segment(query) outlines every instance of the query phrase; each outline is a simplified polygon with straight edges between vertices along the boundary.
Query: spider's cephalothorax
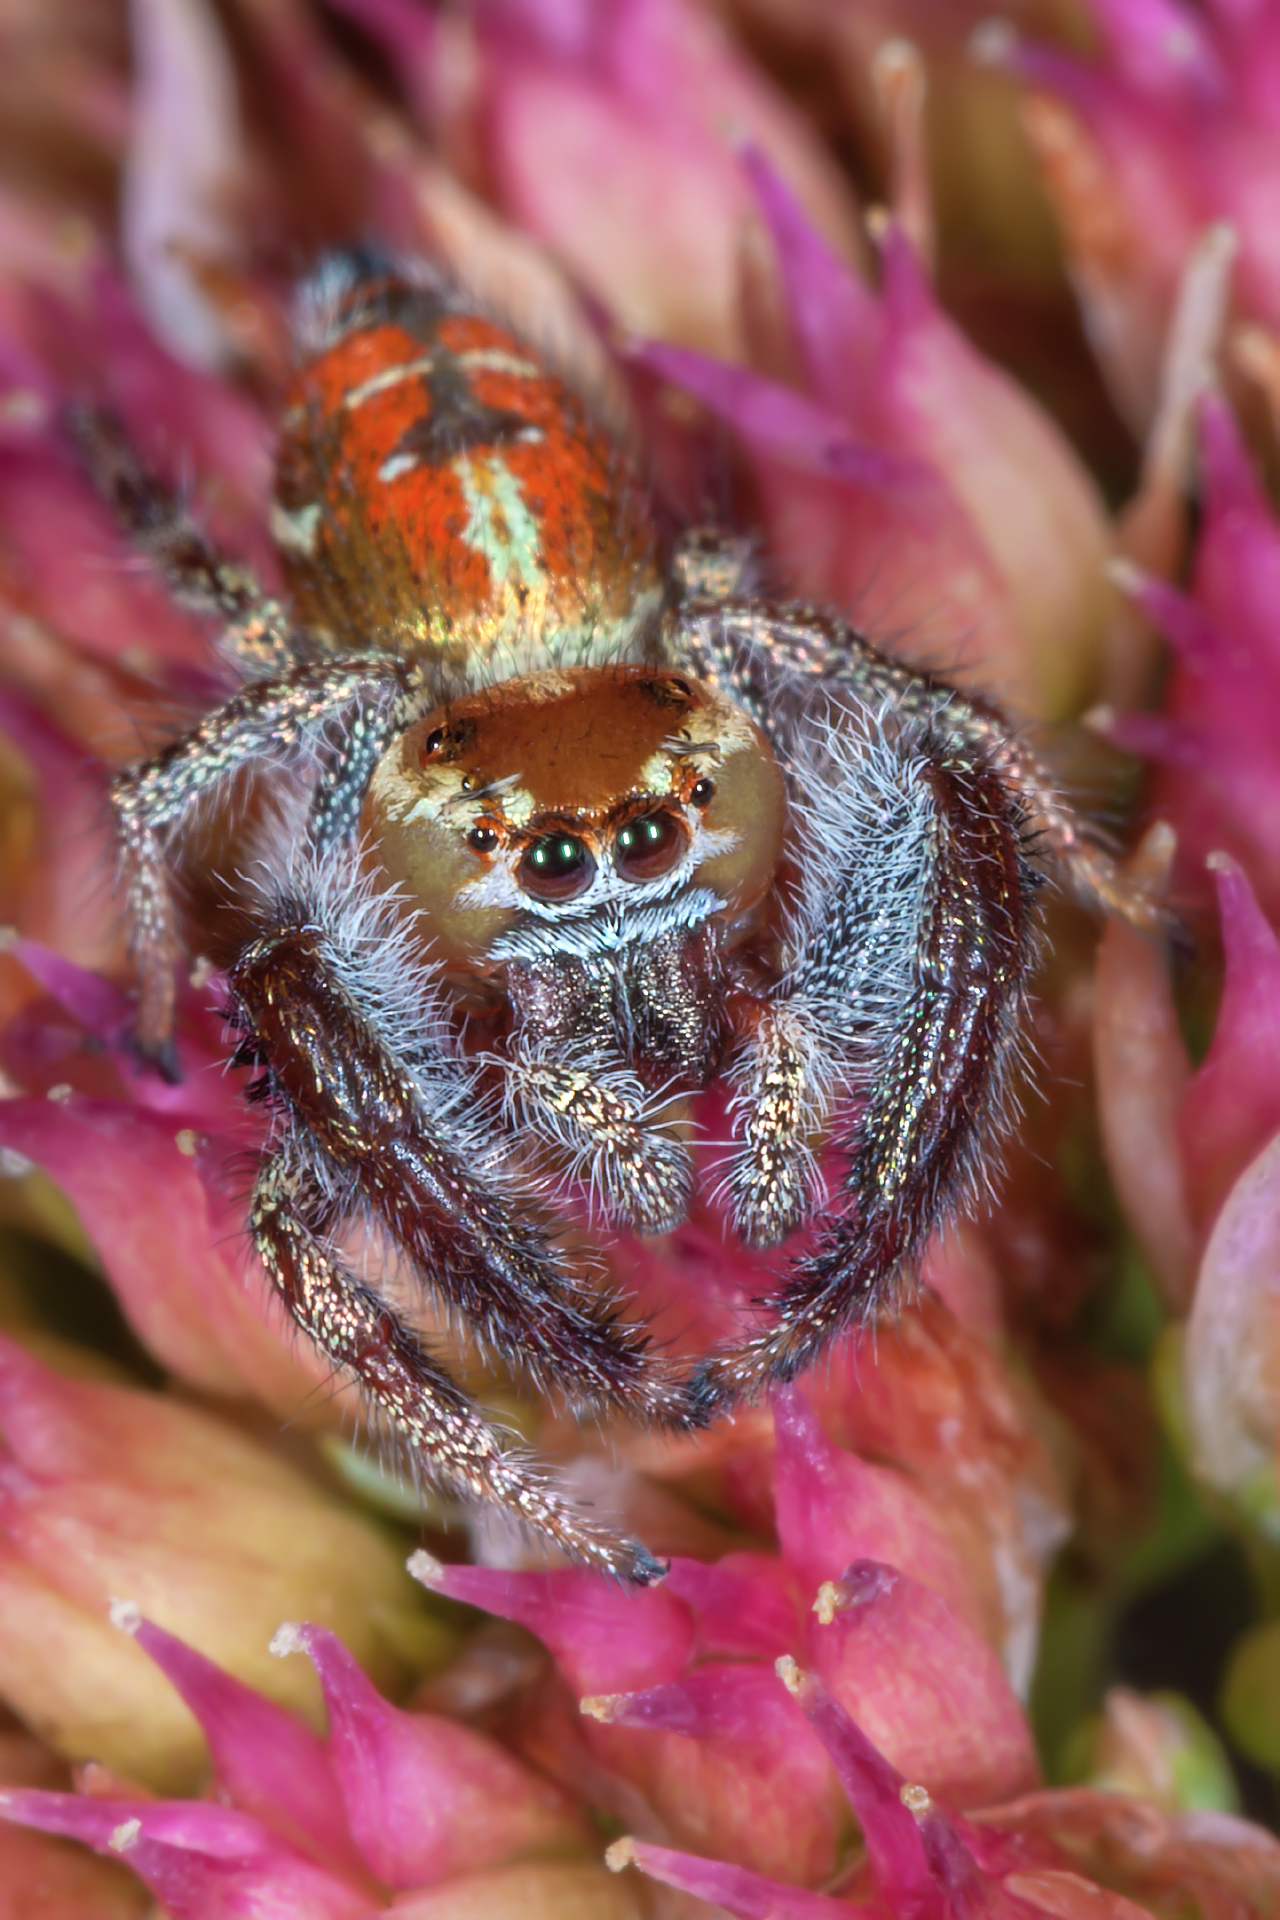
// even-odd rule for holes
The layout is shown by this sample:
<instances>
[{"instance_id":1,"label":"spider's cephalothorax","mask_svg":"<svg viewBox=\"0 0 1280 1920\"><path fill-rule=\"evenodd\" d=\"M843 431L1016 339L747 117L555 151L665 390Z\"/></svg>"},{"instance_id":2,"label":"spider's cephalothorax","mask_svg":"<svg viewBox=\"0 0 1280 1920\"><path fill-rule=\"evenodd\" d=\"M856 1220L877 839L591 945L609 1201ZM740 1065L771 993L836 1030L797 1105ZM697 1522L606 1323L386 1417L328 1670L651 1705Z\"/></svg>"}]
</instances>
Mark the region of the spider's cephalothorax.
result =
<instances>
[{"instance_id":1,"label":"spider's cephalothorax","mask_svg":"<svg viewBox=\"0 0 1280 1920\"><path fill-rule=\"evenodd\" d=\"M1159 911L1128 888L995 711L882 655L833 615L759 600L731 542L691 536L664 564L627 454L574 392L509 327L483 316L429 271L333 262L303 294L302 363L283 413L273 527L290 585L285 605L213 553L180 509L147 486L102 421L89 434L101 480L185 597L219 615L244 684L219 710L114 785L140 970L139 1043L167 1068L178 939L164 843L199 801L250 761L275 761L306 800L302 826L271 851L251 933L229 973L241 1058L263 1063L276 1123L250 1206L253 1242L296 1323L365 1388L374 1418L452 1489L497 1503L575 1556L643 1581L660 1569L643 1547L587 1519L496 1437L389 1302L342 1258L338 1230L357 1211L380 1228L437 1297L507 1358L580 1405L686 1426L809 1365L836 1334L896 1300L930 1232L974 1189L1001 1126L1034 939L1034 863L1054 860L1086 895L1154 929ZM582 1197L606 1220L652 1234L676 1225L696 1201L688 1099L721 1076L734 1133L725 1187L736 1232L758 1246L810 1229L758 1330L683 1375L624 1321L556 1225ZM832 1196L818 1174L826 1145L846 1171Z\"/></svg>"}]
</instances>

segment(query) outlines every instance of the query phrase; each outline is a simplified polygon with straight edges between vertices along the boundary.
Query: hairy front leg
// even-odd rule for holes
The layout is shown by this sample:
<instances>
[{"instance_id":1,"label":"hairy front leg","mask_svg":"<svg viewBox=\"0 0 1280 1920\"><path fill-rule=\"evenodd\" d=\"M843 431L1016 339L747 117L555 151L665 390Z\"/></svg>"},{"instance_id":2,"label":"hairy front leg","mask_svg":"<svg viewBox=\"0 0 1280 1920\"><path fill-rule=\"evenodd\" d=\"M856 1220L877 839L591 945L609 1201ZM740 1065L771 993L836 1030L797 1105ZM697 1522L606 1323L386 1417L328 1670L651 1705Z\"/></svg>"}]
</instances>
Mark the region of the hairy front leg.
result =
<instances>
[{"instance_id":1,"label":"hairy front leg","mask_svg":"<svg viewBox=\"0 0 1280 1920\"><path fill-rule=\"evenodd\" d=\"M246 948L229 975L236 1021L269 1067L272 1092L408 1256L423 1279L502 1359L586 1405L613 1408L641 1419L677 1423L686 1418L680 1389L666 1363L650 1352L645 1331L620 1321L613 1300L589 1287L528 1211L528 1201L506 1165L501 1132L484 1114L464 1069L434 1049L410 1003L430 999L431 978L400 955L406 1004L399 1016L417 1056L411 1069L387 1026L387 1003L366 987L361 961L326 929L323 904L283 905L271 928Z\"/></svg>"},{"instance_id":2,"label":"hairy front leg","mask_svg":"<svg viewBox=\"0 0 1280 1920\"><path fill-rule=\"evenodd\" d=\"M133 950L140 980L136 1036L142 1050L172 1073L172 1027L175 999L174 968L178 955L177 919L164 845L165 835L197 804L213 795L224 780L259 758L284 763L302 760L325 727L371 689L386 707L400 708L416 698L420 671L412 664L375 654L298 667L279 681L251 682L192 730L147 761L116 776L110 790L127 886Z\"/></svg>"},{"instance_id":3,"label":"hairy front leg","mask_svg":"<svg viewBox=\"0 0 1280 1920\"><path fill-rule=\"evenodd\" d=\"M775 1245L809 1218L821 1182L814 1146L828 1117L831 1073L820 1064L824 1034L805 1006L788 1001L757 1006L731 1068L734 1130L739 1143L724 1184L736 1230L746 1244L761 1247Z\"/></svg>"},{"instance_id":4,"label":"hairy front leg","mask_svg":"<svg viewBox=\"0 0 1280 1920\"><path fill-rule=\"evenodd\" d=\"M506 1449L415 1334L374 1290L358 1279L327 1245L323 1234L331 1208L298 1155L279 1152L261 1170L253 1192L250 1221L255 1248L292 1318L334 1365L363 1388L380 1423L401 1439L412 1464L458 1495L495 1504L581 1562L644 1586L659 1579L665 1569L641 1543L596 1525L557 1494L518 1454Z\"/></svg>"},{"instance_id":5,"label":"hairy front leg","mask_svg":"<svg viewBox=\"0 0 1280 1920\"><path fill-rule=\"evenodd\" d=\"M839 618L805 607L768 608L753 600L707 597L682 608L676 643L697 671L743 701L786 761L792 741L796 705L821 690L847 690L861 704L891 710L904 724L920 727L966 756L982 756L1020 796L1031 829L1054 855L1068 882L1088 904L1117 913L1141 931L1167 937L1177 931L1166 907L1126 875L1078 811L1065 799L1051 771L994 706L929 673L920 672L877 651L861 633Z\"/></svg>"},{"instance_id":6,"label":"hairy front leg","mask_svg":"<svg viewBox=\"0 0 1280 1920\"><path fill-rule=\"evenodd\" d=\"M776 1324L739 1346L712 1356L694 1377L690 1395L699 1418L807 1369L838 1334L894 1305L929 1237L979 1182L1005 1117L1004 1088L1016 1049L1024 979L1031 955L1030 876L1022 853L1022 822L1002 782L984 765L958 763L949 757L924 762L921 775L932 806L932 879L919 904L915 946L901 1003L882 1007L881 1039L859 1068L868 1096L849 1139L848 1207L822 1224L814 1246L771 1302Z\"/></svg>"},{"instance_id":7,"label":"hairy front leg","mask_svg":"<svg viewBox=\"0 0 1280 1920\"><path fill-rule=\"evenodd\" d=\"M662 1100L646 1092L637 1075L621 1064L586 1055L544 1056L531 1044L501 1062L510 1125L530 1128L567 1163L570 1173L583 1181L608 1220L649 1234L669 1231L686 1219L693 1169L687 1144L662 1130Z\"/></svg>"}]
</instances>

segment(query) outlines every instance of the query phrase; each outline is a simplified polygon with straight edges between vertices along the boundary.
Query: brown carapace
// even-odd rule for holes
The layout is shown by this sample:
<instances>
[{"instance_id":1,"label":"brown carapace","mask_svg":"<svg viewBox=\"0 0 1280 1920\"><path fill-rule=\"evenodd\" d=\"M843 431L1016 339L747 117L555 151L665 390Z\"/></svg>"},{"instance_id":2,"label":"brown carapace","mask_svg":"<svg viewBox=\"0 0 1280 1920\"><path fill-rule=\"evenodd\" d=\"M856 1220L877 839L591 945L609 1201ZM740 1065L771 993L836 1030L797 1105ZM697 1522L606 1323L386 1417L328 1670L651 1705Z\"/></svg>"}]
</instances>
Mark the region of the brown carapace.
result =
<instances>
[{"instance_id":1,"label":"brown carapace","mask_svg":"<svg viewBox=\"0 0 1280 1920\"><path fill-rule=\"evenodd\" d=\"M270 838L248 935L229 972L239 1061L261 1064L274 1127L249 1210L253 1241L291 1316L366 1392L370 1421L452 1491L499 1506L573 1557L643 1583L662 1570L647 1549L574 1508L530 1462L498 1439L401 1312L342 1256L340 1230L356 1215L379 1229L431 1293L504 1358L580 1407L686 1428L809 1367L835 1336L898 1302L928 1235L973 1192L999 1140L1035 941L1035 867L1055 861L1087 896L1158 929L1159 910L1130 889L995 710L887 657L837 617L760 598L736 542L699 532L663 549L625 445L512 328L481 314L433 270L331 260L301 296L301 364L283 411L273 526L290 586L287 602L268 598L141 477L103 428L96 439L102 481L180 593L217 616L244 684L198 727L114 783L140 975L138 1042L169 1070L178 934L165 847L195 807L250 761L274 764L296 821ZM612 1228L662 1234L704 1205L690 1135L690 1099L718 1078L729 1094L728 1230L762 1247L799 1236L789 1273L742 1342L682 1368L624 1318L583 1251L583 1207L600 1244ZM844 1173L829 1196L819 1166L828 1146Z\"/></svg>"}]
</instances>

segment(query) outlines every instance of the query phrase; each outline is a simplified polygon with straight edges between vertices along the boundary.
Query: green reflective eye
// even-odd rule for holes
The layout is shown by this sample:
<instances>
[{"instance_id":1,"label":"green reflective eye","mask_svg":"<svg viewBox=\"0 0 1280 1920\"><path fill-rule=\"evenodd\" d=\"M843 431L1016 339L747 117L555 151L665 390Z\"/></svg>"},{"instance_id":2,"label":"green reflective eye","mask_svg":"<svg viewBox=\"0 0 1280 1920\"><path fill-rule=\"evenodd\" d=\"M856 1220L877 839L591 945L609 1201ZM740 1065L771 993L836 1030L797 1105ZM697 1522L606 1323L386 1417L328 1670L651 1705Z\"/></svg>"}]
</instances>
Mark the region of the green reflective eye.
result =
<instances>
[{"instance_id":1,"label":"green reflective eye","mask_svg":"<svg viewBox=\"0 0 1280 1920\"><path fill-rule=\"evenodd\" d=\"M560 833L544 835L530 844L521 859L518 875L521 886L537 898L558 901L574 898L589 886L595 870L595 863L586 844L572 835Z\"/></svg>"},{"instance_id":2,"label":"green reflective eye","mask_svg":"<svg viewBox=\"0 0 1280 1920\"><path fill-rule=\"evenodd\" d=\"M675 818L666 811L643 816L629 822L619 829L614 839L614 863L617 870L626 880L644 881L662 877L675 863L683 849L684 835Z\"/></svg>"}]
</instances>

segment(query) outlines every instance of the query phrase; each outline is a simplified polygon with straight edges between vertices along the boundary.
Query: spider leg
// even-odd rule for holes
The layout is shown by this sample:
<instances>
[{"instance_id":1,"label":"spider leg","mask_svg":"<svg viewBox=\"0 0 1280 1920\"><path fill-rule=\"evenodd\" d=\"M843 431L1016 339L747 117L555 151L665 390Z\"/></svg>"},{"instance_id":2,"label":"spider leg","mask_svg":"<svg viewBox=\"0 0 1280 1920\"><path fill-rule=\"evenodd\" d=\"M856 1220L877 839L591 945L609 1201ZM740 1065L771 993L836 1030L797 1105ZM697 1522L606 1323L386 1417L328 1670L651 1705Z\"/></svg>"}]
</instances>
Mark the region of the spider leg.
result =
<instances>
[{"instance_id":1,"label":"spider leg","mask_svg":"<svg viewBox=\"0 0 1280 1920\"><path fill-rule=\"evenodd\" d=\"M68 424L94 485L116 517L162 573L176 599L198 613L217 616L223 622L218 638L218 650L250 678L278 675L297 662L305 650L305 640L292 625L285 604L262 590L250 567L216 552L177 497L143 470L117 418L102 410L78 405L68 411Z\"/></svg>"},{"instance_id":2,"label":"spider leg","mask_svg":"<svg viewBox=\"0 0 1280 1920\"><path fill-rule=\"evenodd\" d=\"M574 1172L583 1174L611 1223L630 1225L647 1234L669 1231L685 1219L693 1175L688 1147L651 1122L654 1100L629 1068L584 1053L568 1059L541 1056L535 1047L526 1044L510 1059L502 1060L510 1127L526 1126L568 1158Z\"/></svg>"},{"instance_id":3,"label":"spider leg","mask_svg":"<svg viewBox=\"0 0 1280 1920\"><path fill-rule=\"evenodd\" d=\"M812 1142L821 1132L829 1110L829 1074L821 1064L823 1029L797 999L759 1005L731 1068L736 1129L741 1143L725 1181L737 1234L749 1245L762 1247L776 1244L809 1217L820 1179Z\"/></svg>"},{"instance_id":4,"label":"spider leg","mask_svg":"<svg viewBox=\"0 0 1280 1920\"><path fill-rule=\"evenodd\" d=\"M413 1462L462 1495L496 1504L582 1562L642 1585L650 1584L666 1571L641 1543L596 1526L555 1493L518 1454L503 1448L497 1437L408 1326L330 1250L323 1237L334 1208L302 1155L285 1147L264 1164L253 1190L250 1223L256 1250L294 1321L337 1366L360 1382L387 1423L410 1446Z\"/></svg>"},{"instance_id":5,"label":"spider leg","mask_svg":"<svg viewBox=\"0 0 1280 1920\"><path fill-rule=\"evenodd\" d=\"M176 914L162 837L196 804L211 795L224 779L255 759L298 760L319 740L326 723L343 713L373 688L383 709L398 717L417 698L422 670L412 663L377 655L346 657L298 666L279 680L250 682L193 729L149 760L114 777L110 795L121 843L140 986L137 1037L141 1050L172 1072L173 969L178 950ZM331 777L320 798L330 806L326 819L350 820L354 780ZM351 762L367 780L369 738L379 730L362 715L353 724ZM333 757L339 775L349 762L340 754Z\"/></svg>"},{"instance_id":6,"label":"spider leg","mask_svg":"<svg viewBox=\"0 0 1280 1920\"><path fill-rule=\"evenodd\" d=\"M680 614L676 648L698 673L742 701L785 760L796 712L814 693L845 689L859 704L892 708L905 722L919 725L963 755L979 755L1019 795L1029 828L1053 854L1070 884L1089 905L1118 914L1142 932L1168 937L1177 931L1166 908L1126 875L1063 796L1051 772L994 707L934 676L884 656L847 622L807 607L766 608L751 599L703 597L687 601Z\"/></svg>"},{"instance_id":7,"label":"spider leg","mask_svg":"<svg viewBox=\"0 0 1280 1920\"><path fill-rule=\"evenodd\" d=\"M821 1224L813 1251L801 1259L773 1300L777 1324L738 1347L713 1355L696 1373L690 1391L699 1417L806 1369L841 1331L892 1304L931 1233L971 1187L1004 1117L1002 1091L1016 1047L1024 978L1032 946L1028 909L1032 876L1024 860L1021 811L994 769L943 750L921 762L918 775L928 799L933 847L900 986L889 994L880 1034L858 1069L867 1097L848 1138L850 1207ZM835 946L800 969L800 986L814 996L839 989ZM847 970L854 993L864 960L856 958Z\"/></svg>"},{"instance_id":8,"label":"spider leg","mask_svg":"<svg viewBox=\"0 0 1280 1920\"><path fill-rule=\"evenodd\" d=\"M271 1066L270 1088L327 1163L351 1180L359 1197L431 1287L491 1348L538 1379L557 1384L586 1406L612 1407L642 1419L676 1421L686 1417L677 1386L649 1350L645 1332L619 1321L613 1302L586 1286L528 1212L528 1200L502 1166L496 1127L487 1127L465 1065L449 1057L423 1010L432 992L431 975L409 957L409 944L373 913L353 936L325 928L331 912L321 896L305 912L283 901L262 934L243 951L230 974L235 1019ZM388 992L401 996L388 1019ZM402 1037L411 1037L411 1064Z\"/></svg>"}]
</instances>

